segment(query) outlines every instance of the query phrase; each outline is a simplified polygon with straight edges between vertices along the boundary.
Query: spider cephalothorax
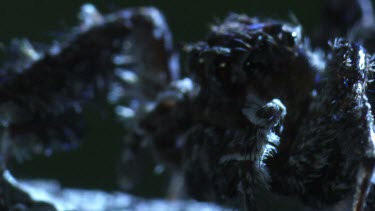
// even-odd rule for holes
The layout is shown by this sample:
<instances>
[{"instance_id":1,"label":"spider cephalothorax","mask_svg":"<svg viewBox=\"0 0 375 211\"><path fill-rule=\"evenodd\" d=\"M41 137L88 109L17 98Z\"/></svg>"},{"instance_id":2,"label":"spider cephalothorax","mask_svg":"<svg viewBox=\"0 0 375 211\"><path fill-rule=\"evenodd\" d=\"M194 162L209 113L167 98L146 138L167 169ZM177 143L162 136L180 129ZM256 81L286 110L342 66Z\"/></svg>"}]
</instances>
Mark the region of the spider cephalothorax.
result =
<instances>
[{"instance_id":1,"label":"spider cephalothorax","mask_svg":"<svg viewBox=\"0 0 375 211\"><path fill-rule=\"evenodd\" d=\"M196 102L195 112L196 116L195 121L199 122L199 126L195 127L189 136L187 155L187 160L192 159L185 168L189 174L198 173L197 166L203 169L201 174L210 177L203 181L211 181L211 188L222 189L218 191L212 191L219 198L227 197L232 198L239 192L247 192L249 198L253 198L252 193L253 186L260 185L266 187L268 178L263 161L272 153L270 149L278 145L280 130L279 122L285 115L285 108L281 101L292 109L302 107L307 105L314 83L314 71L308 60L302 40L300 27L283 22L272 20L262 21L242 15L231 14L221 25L213 26L211 33L205 41L190 46L189 70L195 75L200 88L200 92L194 101ZM263 110L271 105L283 112L269 115ZM220 176L232 171L239 171L239 175L230 178ZM297 122L296 114L292 111L292 118L285 120L291 125ZM209 158L194 157L194 154L204 154ZM200 178L196 176L187 176L188 183L191 178ZM189 187L202 187L202 185L193 185ZM198 189L195 194L203 194ZM267 145L267 141L271 142L273 146ZM204 150L199 153L195 150ZM248 178L243 180L239 178Z\"/></svg>"},{"instance_id":2,"label":"spider cephalothorax","mask_svg":"<svg viewBox=\"0 0 375 211\"><path fill-rule=\"evenodd\" d=\"M190 60L188 69L192 72L201 88L198 98L202 99L202 108L207 108L205 114L207 119L212 119L213 124L221 124L214 119L224 116L217 113L237 112L237 117L243 119L242 110L248 99L259 98L257 103L265 103L275 98L279 98L289 106L298 106L309 98L309 93L313 90L315 73L308 60L301 35L301 29L298 25L294 25L284 22L273 20L261 21L255 18L250 18L244 15L231 14L222 24L213 26L206 41L190 46ZM223 124L231 122L229 118L236 115L228 115ZM214 106L218 109L210 109Z\"/></svg>"}]
</instances>

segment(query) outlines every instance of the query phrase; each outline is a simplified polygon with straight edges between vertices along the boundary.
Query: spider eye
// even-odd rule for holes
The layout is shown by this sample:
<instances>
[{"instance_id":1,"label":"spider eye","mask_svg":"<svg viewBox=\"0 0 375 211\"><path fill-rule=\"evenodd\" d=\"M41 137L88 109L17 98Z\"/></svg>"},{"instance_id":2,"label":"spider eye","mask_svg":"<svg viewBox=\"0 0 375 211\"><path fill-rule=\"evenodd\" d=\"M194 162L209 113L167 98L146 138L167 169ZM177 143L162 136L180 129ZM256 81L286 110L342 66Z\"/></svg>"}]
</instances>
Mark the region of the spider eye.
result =
<instances>
[{"instance_id":1,"label":"spider eye","mask_svg":"<svg viewBox=\"0 0 375 211\"><path fill-rule=\"evenodd\" d=\"M251 74L252 68L251 70L252 66L252 63L249 59L245 61L243 65L243 69L246 73L247 74Z\"/></svg>"},{"instance_id":2,"label":"spider eye","mask_svg":"<svg viewBox=\"0 0 375 211\"><path fill-rule=\"evenodd\" d=\"M190 52L188 56L188 61L187 66L188 64L188 69L190 72L191 70L194 75L198 76L198 78L202 79L204 78L204 74L205 68L206 60L203 56L200 50L194 50Z\"/></svg>"},{"instance_id":3,"label":"spider eye","mask_svg":"<svg viewBox=\"0 0 375 211\"><path fill-rule=\"evenodd\" d=\"M282 44L289 47L292 47L296 45L296 37L295 32L291 33L286 33L284 32L279 34L279 38Z\"/></svg>"},{"instance_id":4,"label":"spider eye","mask_svg":"<svg viewBox=\"0 0 375 211\"><path fill-rule=\"evenodd\" d=\"M245 72L247 80L248 78L248 80L255 79L253 78L257 76L256 72L258 72L258 71L254 65L253 61L252 61L249 59L247 59L243 64L242 70Z\"/></svg>"},{"instance_id":5,"label":"spider eye","mask_svg":"<svg viewBox=\"0 0 375 211\"><path fill-rule=\"evenodd\" d=\"M252 78L256 75L254 74L262 73L258 70L266 71L267 67L265 58L258 58L258 57L263 54L258 54L250 53L245 60L242 65L242 68L243 70L246 74L248 78Z\"/></svg>"},{"instance_id":6,"label":"spider eye","mask_svg":"<svg viewBox=\"0 0 375 211\"><path fill-rule=\"evenodd\" d=\"M218 80L224 83L230 83L231 79L231 66L229 62L224 60L218 59L216 59L215 64L215 74L217 79L218 77Z\"/></svg>"}]
</instances>

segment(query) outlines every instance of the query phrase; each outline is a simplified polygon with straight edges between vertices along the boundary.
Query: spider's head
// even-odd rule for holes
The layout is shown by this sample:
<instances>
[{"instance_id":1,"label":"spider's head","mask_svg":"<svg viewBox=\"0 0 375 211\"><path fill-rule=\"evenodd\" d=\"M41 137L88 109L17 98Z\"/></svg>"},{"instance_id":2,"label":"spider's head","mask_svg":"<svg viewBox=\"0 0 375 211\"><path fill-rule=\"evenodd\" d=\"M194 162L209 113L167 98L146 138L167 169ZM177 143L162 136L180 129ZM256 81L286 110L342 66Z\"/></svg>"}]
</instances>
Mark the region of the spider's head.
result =
<instances>
[{"instance_id":1,"label":"spider's head","mask_svg":"<svg viewBox=\"0 0 375 211\"><path fill-rule=\"evenodd\" d=\"M193 46L189 54L189 70L191 70L197 82L203 87L213 86L217 87L221 87L223 89L227 89L237 84L244 84L246 80L246 76L245 72L241 70L241 61L246 53L246 51L241 49L233 49L228 47L222 46L211 46L204 42L199 42Z\"/></svg>"},{"instance_id":2,"label":"spider's head","mask_svg":"<svg viewBox=\"0 0 375 211\"><path fill-rule=\"evenodd\" d=\"M257 96L267 102L275 98L280 98L284 102L286 98L292 99L296 99L300 96L308 96L312 89L314 74L307 58L304 48L304 44L301 33L301 27L280 21L270 20L260 21L262 20L241 15L232 14L220 24L212 26L210 35L205 41L194 44L187 47L189 55L188 65L188 69L195 77L195 81L201 86L201 90L211 90L206 93L220 92L225 94L226 98L239 98L246 99L247 95L252 94Z\"/></svg>"},{"instance_id":3,"label":"spider's head","mask_svg":"<svg viewBox=\"0 0 375 211\"><path fill-rule=\"evenodd\" d=\"M218 83L226 87L234 84L245 83L258 83L266 77L273 75L274 72L283 71L283 65L297 56L301 42L301 28L298 26L294 26L279 21L269 20L262 22L257 19L241 15L231 14L223 23L219 25L212 26L211 33L206 40L187 47L189 52L188 69L194 74L201 85L213 83Z\"/></svg>"}]
</instances>

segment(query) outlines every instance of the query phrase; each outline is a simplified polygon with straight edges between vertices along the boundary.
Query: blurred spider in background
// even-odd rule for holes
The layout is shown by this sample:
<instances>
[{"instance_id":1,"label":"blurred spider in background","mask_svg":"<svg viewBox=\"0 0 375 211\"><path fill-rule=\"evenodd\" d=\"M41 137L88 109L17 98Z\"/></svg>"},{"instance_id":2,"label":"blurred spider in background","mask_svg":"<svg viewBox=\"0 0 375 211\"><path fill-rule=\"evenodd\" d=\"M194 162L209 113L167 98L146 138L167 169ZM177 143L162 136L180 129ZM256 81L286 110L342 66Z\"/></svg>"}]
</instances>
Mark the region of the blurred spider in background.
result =
<instances>
[{"instance_id":1,"label":"blurred spider in background","mask_svg":"<svg viewBox=\"0 0 375 211\"><path fill-rule=\"evenodd\" d=\"M287 22L273 19L251 18L245 15L231 14L221 22L212 26L209 34L204 41L185 45L180 53L172 45L172 36L161 13L155 8L134 8L103 16L91 5L85 5L81 11L83 23L73 34L57 45L38 51L27 41L16 41L8 53L15 58L5 63L0 73L0 97L3 170L6 169L7 160L30 152L47 154L56 149L69 149L78 145L83 126L80 120L81 106L103 97L114 105L116 113L123 118L128 132L123 160L129 186L133 183L146 152L152 154L157 161L166 165L182 176L187 195L198 200L210 201L247 210L265 210L269 205L267 200L275 200L281 197L293 197L307 206L315 208L366 210L375 209L375 194L371 184L375 162L375 141L372 108L374 97L371 93L373 65L372 50L372 30L374 17L367 1L330 1L329 9L337 8L332 12L339 21L320 26L321 31L311 41L303 36L302 28L297 21ZM1 206L10 207L17 202L2 191ZM186 72L180 71L179 53L186 54Z\"/></svg>"}]
</instances>

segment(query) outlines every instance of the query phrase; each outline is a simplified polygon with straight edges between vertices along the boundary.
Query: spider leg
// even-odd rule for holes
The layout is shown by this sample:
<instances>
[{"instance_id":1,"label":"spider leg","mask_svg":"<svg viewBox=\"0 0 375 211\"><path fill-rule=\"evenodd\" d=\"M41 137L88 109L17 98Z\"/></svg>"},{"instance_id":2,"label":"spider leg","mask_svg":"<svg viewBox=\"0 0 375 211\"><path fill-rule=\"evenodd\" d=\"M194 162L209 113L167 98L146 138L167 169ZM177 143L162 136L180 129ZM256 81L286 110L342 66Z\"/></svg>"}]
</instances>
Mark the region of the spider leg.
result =
<instances>
[{"instance_id":1,"label":"spider leg","mask_svg":"<svg viewBox=\"0 0 375 211\"><path fill-rule=\"evenodd\" d=\"M371 179L374 173L375 161L375 157L373 154L372 158L370 158L363 160L361 165L359 168L357 178L357 183L356 192L354 196L353 209L353 211L360 211L364 210L366 204L367 196L369 192L371 185Z\"/></svg>"},{"instance_id":2,"label":"spider leg","mask_svg":"<svg viewBox=\"0 0 375 211\"><path fill-rule=\"evenodd\" d=\"M251 162L247 162L241 163L241 167L239 171L240 183L242 188L244 200L244 204L247 210L251 210L255 207L253 202L254 200L254 190L263 190L268 188L269 178L268 171L265 162L266 159L276 153L276 148L279 144L279 134L280 132L279 127L286 114L286 109L280 100L274 99L262 106L257 105L258 102L254 104L254 96L248 96L246 104L243 113L251 123L256 131L255 134L251 134L248 139L253 143L247 148L246 154L250 157Z\"/></svg>"},{"instance_id":3,"label":"spider leg","mask_svg":"<svg viewBox=\"0 0 375 211\"><path fill-rule=\"evenodd\" d=\"M35 56L36 52L29 43L25 42L20 43L20 54L27 52L32 61L23 66L12 64L7 64L3 67L6 73L16 72L19 74L10 74L0 82L0 114L9 118L2 120L0 133L10 130L12 143L23 149L38 152L50 151L56 148L63 148L64 143L75 137L59 137L75 133L74 129L61 123L54 128L48 125L51 119L58 119L73 109L73 113L81 114L81 107L92 100L97 96L108 96L109 100L116 105L121 104L117 101L133 99L141 103L133 103L138 105L148 100L152 101L163 88L172 80L178 77L178 63L172 44L171 34L162 15L157 9L150 7L127 9L119 12L104 16L95 10L92 5L84 5L81 16L83 23L68 36L67 40L58 45L45 50L40 56ZM28 145L18 139L34 140L38 143ZM113 93L127 93L120 99L114 99ZM58 139L57 143L49 139ZM121 113L130 114L119 109ZM54 131L52 137L47 135ZM37 146L38 149L28 149ZM68 128L62 132L61 128ZM13 70L19 67L23 69ZM113 90L113 86L119 88ZM50 147L53 149L41 149Z\"/></svg>"},{"instance_id":4,"label":"spider leg","mask_svg":"<svg viewBox=\"0 0 375 211\"><path fill-rule=\"evenodd\" d=\"M324 74L327 79L311 105L303 123L298 130L297 138L293 143L286 163L280 165L279 169L271 169L273 188L285 194L299 195L310 206L321 208L333 205L351 194L355 193L355 202L352 209L359 210L363 208L367 194L374 165L374 148L373 117L366 93L367 78L370 60L365 50L359 45L340 39L336 39L333 45L332 54Z\"/></svg>"},{"instance_id":5,"label":"spider leg","mask_svg":"<svg viewBox=\"0 0 375 211\"><path fill-rule=\"evenodd\" d=\"M246 127L225 129L218 126L205 123L198 124L189 134L186 142L185 163L185 168L184 168L188 191L193 197L203 200L213 200L219 202L233 205L238 203L242 204L245 210L256 210L255 196L258 190L267 190L269 176L264 161L265 159L273 154L279 141L278 132L278 127L281 121L286 114L286 109L280 101L276 99L262 105L254 104L253 97L249 97L248 102L242 111L248 122Z\"/></svg>"},{"instance_id":6,"label":"spider leg","mask_svg":"<svg viewBox=\"0 0 375 211\"><path fill-rule=\"evenodd\" d=\"M66 40L47 49L39 55L28 42L20 42L20 53L26 53L30 60L25 65L23 60L8 63L1 67L0 98L0 139L9 135L10 141L2 141L0 148L0 172L6 169L7 160L25 152L50 154L52 150L66 150L78 145L81 140L81 121L82 107L95 100L99 97L105 98L116 106L116 111L125 121L125 126L135 130L136 123L134 116L139 117L144 113L149 111L159 92L168 86L169 82L179 77L179 66L172 42L171 34L162 14L156 9L152 7L133 8L103 16L90 5L84 5L80 16L84 23L74 29L72 33L66 36ZM140 146L139 139L133 139L131 144ZM19 151L9 150L10 146ZM134 156L147 157L140 154Z\"/></svg>"},{"instance_id":7,"label":"spider leg","mask_svg":"<svg viewBox=\"0 0 375 211\"><path fill-rule=\"evenodd\" d=\"M375 209L375 187L372 183L372 186L370 188L369 193L367 197L365 209L366 211L370 211Z\"/></svg>"}]
</instances>

